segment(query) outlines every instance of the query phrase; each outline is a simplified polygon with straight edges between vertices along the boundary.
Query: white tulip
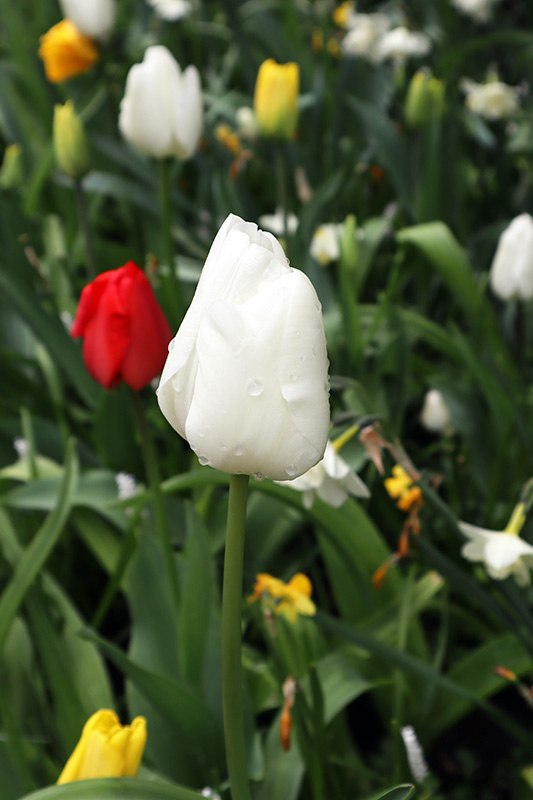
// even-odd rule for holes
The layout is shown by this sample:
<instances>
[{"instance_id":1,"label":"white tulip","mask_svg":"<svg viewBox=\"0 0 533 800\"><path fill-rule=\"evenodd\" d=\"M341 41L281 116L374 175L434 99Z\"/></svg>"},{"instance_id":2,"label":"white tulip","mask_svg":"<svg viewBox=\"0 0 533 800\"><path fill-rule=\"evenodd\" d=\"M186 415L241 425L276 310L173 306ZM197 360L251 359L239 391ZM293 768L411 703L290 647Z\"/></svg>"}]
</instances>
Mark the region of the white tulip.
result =
<instances>
[{"instance_id":1,"label":"white tulip","mask_svg":"<svg viewBox=\"0 0 533 800\"><path fill-rule=\"evenodd\" d=\"M431 42L427 36L419 32L413 32L404 27L398 27L382 35L377 45L377 55L381 61L389 58L399 65L403 64L405 60L411 57L420 57L426 55L431 50Z\"/></svg>"},{"instance_id":2,"label":"white tulip","mask_svg":"<svg viewBox=\"0 0 533 800\"><path fill-rule=\"evenodd\" d=\"M477 83L468 79L462 79L461 88L466 93L465 104L469 110L485 119L492 121L511 118L518 112L520 106L519 99L520 93L518 88L513 87L498 80L491 80L486 83Z\"/></svg>"},{"instance_id":3,"label":"white tulip","mask_svg":"<svg viewBox=\"0 0 533 800\"><path fill-rule=\"evenodd\" d=\"M523 300L533 299L533 219L529 214L525 213L515 218L503 232L500 237L492 263L490 274L490 282L492 290L495 294L504 300L513 298Z\"/></svg>"},{"instance_id":4,"label":"white tulip","mask_svg":"<svg viewBox=\"0 0 533 800\"><path fill-rule=\"evenodd\" d=\"M502 580L512 574L519 586L527 586L530 582L529 570L533 565L533 547L515 534L504 531L496 531L485 529L463 522L458 522L459 529L471 540L462 547L461 553L464 557L471 561L484 563L488 573L493 579Z\"/></svg>"},{"instance_id":5,"label":"white tulip","mask_svg":"<svg viewBox=\"0 0 533 800\"><path fill-rule=\"evenodd\" d=\"M444 400L442 393L435 389L431 389L426 393L423 406L420 417L422 425L428 430L437 433L448 435L454 431L451 422L450 412Z\"/></svg>"},{"instance_id":6,"label":"white tulip","mask_svg":"<svg viewBox=\"0 0 533 800\"><path fill-rule=\"evenodd\" d=\"M365 484L336 451L334 445L328 440L323 460L318 463L304 474L292 481L278 481L282 486L285 482L292 488L303 493L303 506L308 509L312 507L315 495L334 508L342 506L349 494L358 497L370 497L370 492Z\"/></svg>"},{"instance_id":7,"label":"white tulip","mask_svg":"<svg viewBox=\"0 0 533 800\"><path fill-rule=\"evenodd\" d=\"M386 14L378 13L365 14L359 13L350 14L348 21L349 30L341 42L341 48L344 54L348 56L361 57L375 63L381 60L377 46L383 35L389 30L391 23L389 18Z\"/></svg>"},{"instance_id":8,"label":"white tulip","mask_svg":"<svg viewBox=\"0 0 533 800\"><path fill-rule=\"evenodd\" d=\"M124 97L121 103L119 127L125 137L144 152L157 158L174 157L185 160L194 153L201 135L203 120L201 87L198 70L193 66L189 66L182 72L179 65L167 48L159 45L147 48L142 63L134 65L128 73Z\"/></svg>"},{"instance_id":9,"label":"white tulip","mask_svg":"<svg viewBox=\"0 0 533 800\"><path fill-rule=\"evenodd\" d=\"M471 17L474 21L482 23L489 21L492 15L493 6L500 0L451 0L451 4L459 11L464 14Z\"/></svg>"},{"instance_id":10,"label":"white tulip","mask_svg":"<svg viewBox=\"0 0 533 800\"><path fill-rule=\"evenodd\" d=\"M321 307L312 284L303 273L290 267L280 244L271 234L258 230L256 225L231 214L219 230L206 260L192 303L169 349L169 354L157 393L160 407L167 420L190 444L200 462L233 474L249 474L281 480L298 477L316 464L324 454L329 428L328 365Z\"/></svg>"},{"instance_id":11,"label":"white tulip","mask_svg":"<svg viewBox=\"0 0 533 800\"><path fill-rule=\"evenodd\" d=\"M310 246L310 254L318 263L324 266L336 260L340 257L340 239L345 225L333 223L328 223L319 226L315 231Z\"/></svg>"},{"instance_id":12,"label":"white tulip","mask_svg":"<svg viewBox=\"0 0 533 800\"><path fill-rule=\"evenodd\" d=\"M70 19L77 29L86 36L96 39L105 39L113 27L115 20L116 9L115 0L60 0L60 4L64 17Z\"/></svg>"},{"instance_id":13,"label":"white tulip","mask_svg":"<svg viewBox=\"0 0 533 800\"><path fill-rule=\"evenodd\" d=\"M187 0L148 0L148 2L153 8L157 16L168 21L176 21L189 15L192 10L192 3Z\"/></svg>"}]
</instances>

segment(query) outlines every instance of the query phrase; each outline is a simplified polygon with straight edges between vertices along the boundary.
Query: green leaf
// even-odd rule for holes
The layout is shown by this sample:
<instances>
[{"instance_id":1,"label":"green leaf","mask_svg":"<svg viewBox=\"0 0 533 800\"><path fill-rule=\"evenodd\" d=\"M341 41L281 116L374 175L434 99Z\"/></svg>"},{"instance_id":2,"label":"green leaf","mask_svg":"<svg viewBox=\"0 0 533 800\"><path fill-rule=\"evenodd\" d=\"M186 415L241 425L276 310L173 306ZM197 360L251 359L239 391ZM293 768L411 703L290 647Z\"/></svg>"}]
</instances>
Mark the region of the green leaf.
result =
<instances>
[{"instance_id":1,"label":"green leaf","mask_svg":"<svg viewBox=\"0 0 533 800\"><path fill-rule=\"evenodd\" d=\"M94 779L75 782L58 786L51 786L25 796L22 800L198 800L198 793L175 785L137 778L110 778L108 779Z\"/></svg>"},{"instance_id":2,"label":"green leaf","mask_svg":"<svg viewBox=\"0 0 533 800\"><path fill-rule=\"evenodd\" d=\"M0 653L5 642L6 637L12 622L26 594L57 543L69 514L78 475L78 468L73 439L67 445L64 476L60 486L57 503L54 509L45 521L16 565L13 576L3 593L0 602Z\"/></svg>"},{"instance_id":3,"label":"green leaf","mask_svg":"<svg viewBox=\"0 0 533 800\"><path fill-rule=\"evenodd\" d=\"M384 792L377 793L370 796L367 800L406 800L411 796L415 789L414 785L410 784L402 784L389 789Z\"/></svg>"}]
</instances>

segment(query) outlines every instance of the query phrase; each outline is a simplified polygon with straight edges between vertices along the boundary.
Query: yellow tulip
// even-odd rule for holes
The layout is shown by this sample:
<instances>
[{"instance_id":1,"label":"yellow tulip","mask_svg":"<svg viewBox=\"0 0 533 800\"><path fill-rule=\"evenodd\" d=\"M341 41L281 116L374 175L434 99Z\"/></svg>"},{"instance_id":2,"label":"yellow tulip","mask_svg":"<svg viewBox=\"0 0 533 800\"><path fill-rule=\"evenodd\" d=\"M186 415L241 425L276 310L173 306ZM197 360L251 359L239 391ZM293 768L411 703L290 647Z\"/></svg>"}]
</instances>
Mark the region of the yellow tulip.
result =
<instances>
[{"instance_id":1,"label":"yellow tulip","mask_svg":"<svg viewBox=\"0 0 533 800\"><path fill-rule=\"evenodd\" d=\"M146 722L144 717L136 717L130 725L122 726L113 710L101 709L91 716L84 726L80 740L66 764L57 782L61 784L87 779L110 777L132 777L137 774L146 741Z\"/></svg>"},{"instance_id":2,"label":"yellow tulip","mask_svg":"<svg viewBox=\"0 0 533 800\"><path fill-rule=\"evenodd\" d=\"M268 59L261 64L256 81L254 99L254 108L259 132L264 136L291 139L295 131L298 115L297 103L299 87L299 67L297 63L278 64L272 59Z\"/></svg>"},{"instance_id":3,"label":"yellow tulip","mask_svg":"<svg viewBox=\"0 0 533 800\"><path fill-rule=\"evenodd\" d=\"M90 167L88 145L82 121L76 113L72 101L68 101L63 105L55 104L53 126L53 141L56 160L61 170L74 179L80 179L86 174Z\"/></svg>"},{"instance_id":4,"label":"yellow tulip","mask_svg":"<svg viewBox=\"0 0 533 800\"><path fill-rule=\"evenodd\" d=\"M38 53L44 63L46 77L52 83L59 83L88 70L95 64L99 57L99 50L93 40L83 35L70 20L65 19L52 27L47 33L40 37L41 44Z\"/></svg>"}]
</instances>

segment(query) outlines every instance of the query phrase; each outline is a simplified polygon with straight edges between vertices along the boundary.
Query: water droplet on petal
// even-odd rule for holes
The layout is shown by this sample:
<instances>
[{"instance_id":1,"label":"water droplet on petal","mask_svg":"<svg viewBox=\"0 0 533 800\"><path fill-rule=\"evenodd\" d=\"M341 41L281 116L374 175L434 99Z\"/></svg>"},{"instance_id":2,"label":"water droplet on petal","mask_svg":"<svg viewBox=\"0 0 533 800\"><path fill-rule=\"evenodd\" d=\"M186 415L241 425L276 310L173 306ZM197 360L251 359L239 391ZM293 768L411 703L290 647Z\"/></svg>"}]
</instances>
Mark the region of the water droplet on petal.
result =
<instances>
[{"instance_id":1,"label":"water droplet on petal","mask_svg":"<svg viewBox=\"0 0 533 800\"><path fill-rule=\"evenodd\" d=\"M209 459L205 456L199 456L198 459L200 465L205 466L209 465Z\"/></svg>"},{"instance_id":2,"label":"water droplet on petal","mask_svg":"<svg viewBox=\"0 0 533 800\"><path fill-rule=\"evenodd\" d=\"M293 477L297 474L298 470L298 469L295 465L291 464L286 467L285 471L288 476L292 478Z\"/></svg>"},{"instance_id":3,"label":"water droplet on petal","mask_svg":"<svg viewBox=\"0 0 533 800\"><path fill-rule=\"evenodd\" d=\"M239 443L235 447L233 451L233 454L238 457L243 455L244 451L244 449L243 445Z\"/></svg>"},{"instance_id":4,"label":"water droplet on petal","mask_svg":"<svg viewBox=\"0 0 533 800\"><path fill-rule=\"evenodd\" d=\"M318 349L316 345L313 345L311 349L314 356L317 356L318 352Z\"/></svg>"},{"instance_id":5,"label":"water droplet on petal","mask_svg":"<svg viewBox=\"0 0 533 800\"><path fill-rule=\"evenodd\" d=\"M301 353L299 357L300 361L303 362L305 361L306 357L304 353Z\"/></svg>"},{"instance_id":6,"label":"water droplet on petal","mask_svg":"<svg viewBox=\"0 0 533 800\"><path fill-rule=\"evenodd\" d=\"M318 312L321 312L322 308L322 305L319 300L315 303L315 307Z\"/></svg>"},{"instance_id":7,"label":"water droplet on petal","mask_svg":"<svg viewBox=\"0 0 533 800\"><path fill-rule=\"evenodd\" d=\"M297 375L295 372L291 372L290 375L290 379L293 383L294 382L297 380Z\"/></svg>"},{"instance_id":8,"label":"water droplet on petal","mask_svg":"<svg viewBox=\"0 0 533 800\"><path fill-rule=\"evenodd\" d=\"M263 391L263 384L260 380L256 379L249 379L246 390L248 395L253 396L259 396Z\"/></svg>"},{"instance_id":9,"label":"water droplet on petal","mask_svg":"<svg viewBox=\"0 0 533 800\"><path fill-rule=\"evenodd\" d=\"M175 346L175 339L173 339L169 342L168 347L168 351L170 354L173 350Z\"/></svg>"},{"instance_id":10,"label":"water droplet on petal","mask_svg":"<svg viewBox=\"0 0 533 800\"><path fill-rule=\"evenodd\" d=\"M226 452L228 448L227 447L225 444L221 444L219 449L223 452Z\"/></svg>"},{"instance_id":11,"label":"water droplet on petal","mask_svg":"<svg viewBox=\"0 0 533 800\"><path fill-rule=\"evenodd\" d=\"M266 476L263 473L259 472L258 472L253 474L253 476L256 481L260 482L264 480Z\"/></svg>"}]
</instances>

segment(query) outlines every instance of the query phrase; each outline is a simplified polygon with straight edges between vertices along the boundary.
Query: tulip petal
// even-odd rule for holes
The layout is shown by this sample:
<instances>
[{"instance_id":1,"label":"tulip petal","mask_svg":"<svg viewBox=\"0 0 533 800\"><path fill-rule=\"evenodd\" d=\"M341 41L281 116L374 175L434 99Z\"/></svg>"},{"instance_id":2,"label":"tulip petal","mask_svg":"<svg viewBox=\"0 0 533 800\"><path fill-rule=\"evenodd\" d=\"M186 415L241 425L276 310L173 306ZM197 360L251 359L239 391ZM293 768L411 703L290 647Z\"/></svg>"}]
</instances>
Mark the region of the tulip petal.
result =
<instances>
[{"instance_id":1,"label":"tulip petal","mask_svg":"<svg viewBox=\"0 0 533 800\"><path fill-rule=\"evenodd\" d=\"M120 371L122 363L130 343L130 324L116 283L110 283L100 297L97 313L86 323L83 346L84 360L88 370L94 379L108 389L120 380Z\"/></svg>"},{"instance_id":2,"label":"tulip petal","mask_svg":"<svg viewBox=\"0 0 533 800\"><path fill-rule=\"evenodd\" d=\"M181 75L180 84L176 88L175 99L172 107L174 139L180 145L176 147L175 156L184 159L189 158L195 150L201 135L203 123L202 104L196 101L201 95L201 84L198 70L193 66L188 66Z\"/></svg>"}]
</instances>

